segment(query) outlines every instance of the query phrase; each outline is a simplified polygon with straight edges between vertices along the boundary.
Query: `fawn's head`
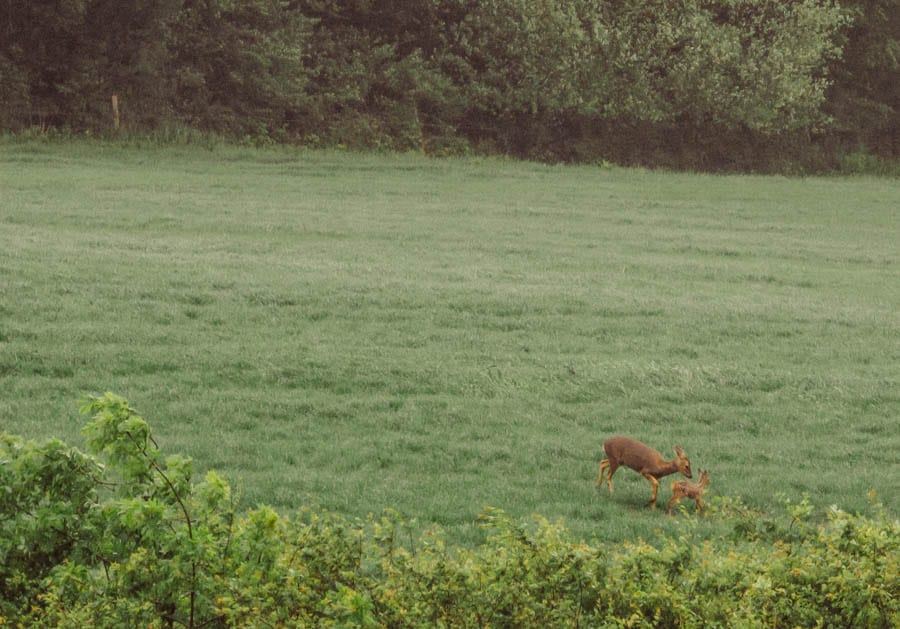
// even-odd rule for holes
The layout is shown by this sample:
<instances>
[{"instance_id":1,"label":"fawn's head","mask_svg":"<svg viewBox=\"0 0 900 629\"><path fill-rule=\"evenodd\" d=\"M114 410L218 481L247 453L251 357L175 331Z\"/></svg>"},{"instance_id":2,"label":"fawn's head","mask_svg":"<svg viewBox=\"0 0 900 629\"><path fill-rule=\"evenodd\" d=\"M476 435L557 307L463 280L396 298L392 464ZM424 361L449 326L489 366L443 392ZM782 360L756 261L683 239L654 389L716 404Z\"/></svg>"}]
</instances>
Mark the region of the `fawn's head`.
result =
<instances>
[{"instance_id":1,"label":"fawn's head","mask_svg":"<svg viewBox=\"0 0 900 629\"><path fill-rule=\"evenodd\" d=\"M689 460L684 451L680 446L676 445L674 451L676 455L676 459L675 461L679 472L687 478L692 478L692 474Z\"/></svg>"},{"instance_id":2,"label":"fawn's head","mask_svg":"<svg viewBox=\"0 0 900 629\"><path fill-rule=\"evenodd\" d=\"M702 487L708 486L709 482L709 474L707 470L700 470L700 476L698 484Z\"/></svg>"}]
</instances>

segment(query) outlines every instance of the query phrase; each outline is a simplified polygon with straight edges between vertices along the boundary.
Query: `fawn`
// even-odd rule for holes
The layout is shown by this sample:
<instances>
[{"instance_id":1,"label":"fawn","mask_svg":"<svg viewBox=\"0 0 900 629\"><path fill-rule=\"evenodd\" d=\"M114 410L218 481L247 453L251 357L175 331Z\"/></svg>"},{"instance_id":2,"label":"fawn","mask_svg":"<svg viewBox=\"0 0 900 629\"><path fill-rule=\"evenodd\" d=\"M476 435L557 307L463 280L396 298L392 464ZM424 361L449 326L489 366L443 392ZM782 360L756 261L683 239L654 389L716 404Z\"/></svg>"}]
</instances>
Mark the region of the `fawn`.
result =
<instances>
[{"instance_id":1,"label":"fawn","mask_svg":"<svg viewBox=\"0 0 900 629\"><path fill-rule=\"evenodd\" d=\"M701 470L700 475L699 482L695 483L683 480L674 481L671 485L672 495L668 503L668 514L671 515L673 507L676 504L683 498L695 499L695 510L699 512L702 508L702 497L709 482L709 475L707 470Z\"/></svg>"},{"instance_id":2,"label":"fawn","mask_svg":"<svg viewBox=\"0 0 900 629\"><path fill-rule=\"evenodd\" d=\"M655 508L659 485L658 479L677 471L688 478L692 478L690 463L683 449L677 444L674 448L676 459L669 461L665 461L660 453L648 446L632 438L621 436L616 436L605 441L603 445L607 458L600 462L598 483L598 487L602 487L604 471L608 466L607 486L611 495L613 493L612 477L618 467L624 465L638 472L650 482L652 487L651 508Z\"/></svg>"}]
</instances>

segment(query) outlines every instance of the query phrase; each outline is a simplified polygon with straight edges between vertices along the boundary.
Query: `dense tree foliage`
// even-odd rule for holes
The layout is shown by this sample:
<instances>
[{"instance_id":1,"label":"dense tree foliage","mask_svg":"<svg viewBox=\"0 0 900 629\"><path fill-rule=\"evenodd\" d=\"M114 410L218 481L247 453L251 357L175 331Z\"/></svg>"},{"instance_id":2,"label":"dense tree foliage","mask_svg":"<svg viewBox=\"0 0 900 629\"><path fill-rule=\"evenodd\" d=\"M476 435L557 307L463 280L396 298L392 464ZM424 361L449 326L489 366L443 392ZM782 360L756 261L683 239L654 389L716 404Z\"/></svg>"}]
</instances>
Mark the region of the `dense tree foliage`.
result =
<instances>
[{"instance_id":1,"label":"dense tree foliage","mask_svg":"<svg viewBox=\"0 0 900 629\"><path fill-rule=\"evenodd\" d=\"M881 157L896 158L900 153L900 0L844 0L842 4L847 8L852 21L842 33L843 54L832 62L830 75L833 79L825 109L835 118L835 139L847 147L861 147Z\"/></svg>"},{"instance_id":2,"label":"dense tree foliage","mask_svg":"<svg viewBox=\"0 0 900 629\"><path fill-rule=\"evenodd\" d=\"M413 148L436 152L478 149L552 160L610 160L707 168L771 166L779 160L827 163L845 151L861 149L890 159L898 154L898 0L848 0L843 8L828 0L251 0L160 0L113 2L109 0L0 0L0 128L16 131L33 125L95 131L110 127L109 98L117 93L126 127L141 131L176 125L254 138L367 147Z\"/></svg>"}]
</instances>

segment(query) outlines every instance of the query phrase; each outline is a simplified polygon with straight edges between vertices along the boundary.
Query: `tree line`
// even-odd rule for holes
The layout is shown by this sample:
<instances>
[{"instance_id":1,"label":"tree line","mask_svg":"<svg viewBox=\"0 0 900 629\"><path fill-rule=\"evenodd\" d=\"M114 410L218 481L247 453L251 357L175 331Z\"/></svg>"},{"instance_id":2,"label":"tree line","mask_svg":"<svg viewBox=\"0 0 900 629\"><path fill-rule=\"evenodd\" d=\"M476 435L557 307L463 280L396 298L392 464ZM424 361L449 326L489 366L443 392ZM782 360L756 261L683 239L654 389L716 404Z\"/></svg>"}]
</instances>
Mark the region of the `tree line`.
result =
<instances>
[{"instance_id":1,"label":"tree line","mask_svg":"<svg viewBox=\"0 0 900 629\"><path fill-rule=\"evenodd\" d=\"M0 0L0 129L13 132L32 127L98 132L111 127L110 97L116 93L124 128L141 133L174 126L260 140L369 148L414 149L439 154L477 150L551 161L596 161L705 169L828 168L850 152L894 160L900 150L900 38L900 2L893 0L711 0L32 0Z\"/></svg>"}]
</instances>

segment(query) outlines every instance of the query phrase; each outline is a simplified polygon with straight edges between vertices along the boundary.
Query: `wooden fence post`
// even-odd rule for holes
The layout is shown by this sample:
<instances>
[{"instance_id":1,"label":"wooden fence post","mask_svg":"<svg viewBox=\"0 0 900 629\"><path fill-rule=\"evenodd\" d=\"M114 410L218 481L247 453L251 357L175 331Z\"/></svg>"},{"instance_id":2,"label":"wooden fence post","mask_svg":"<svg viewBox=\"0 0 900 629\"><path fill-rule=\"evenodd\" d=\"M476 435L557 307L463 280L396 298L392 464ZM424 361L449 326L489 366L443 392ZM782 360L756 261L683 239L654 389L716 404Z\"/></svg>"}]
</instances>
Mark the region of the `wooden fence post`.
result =
<instances>
[{"instance_id":1,"label":"wooden fence post","mask_svg":"<svg viewBox=\"0 0 900 629\"><path fill-rule=\"evenodd\" d=\"M114 129L118 130L120 126L120 121L118 103L118 99L117 94L112 94L111 100L113 115Z\"/></svg>"}]
</instances>

